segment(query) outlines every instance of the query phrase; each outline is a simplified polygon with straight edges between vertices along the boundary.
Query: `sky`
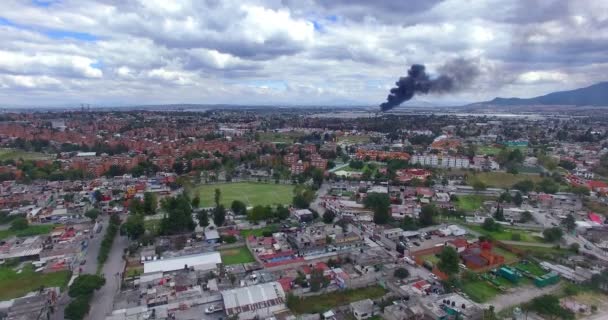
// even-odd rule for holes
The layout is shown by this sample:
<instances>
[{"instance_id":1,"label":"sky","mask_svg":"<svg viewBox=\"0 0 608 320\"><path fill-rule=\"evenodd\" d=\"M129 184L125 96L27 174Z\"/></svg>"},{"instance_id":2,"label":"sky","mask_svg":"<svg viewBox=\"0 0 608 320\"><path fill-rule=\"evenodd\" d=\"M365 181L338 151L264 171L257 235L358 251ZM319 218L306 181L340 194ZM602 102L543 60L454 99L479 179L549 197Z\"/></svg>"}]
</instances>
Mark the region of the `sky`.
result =
<instances>
[{"instance_id":1,"label":"sky","mask_svg":"<svg viewBox=\"0 0 608 320\"><path fill-rule=\"evenodd\" d=\"M448 105L487 100L497 97L530 97L558 90L572 89L607 80L608 68L608 1L600 0L374 0L105 0L1 0L0 9L0 106L51 106L89 104L103 106L177 103L277 105L380 105L399 76L404 76L412 63L424 64L433 77L449 61L467 61L477 66L479 74L470 85L456 92L419 96L404 105Z\"/></svg>"}]
</instances>

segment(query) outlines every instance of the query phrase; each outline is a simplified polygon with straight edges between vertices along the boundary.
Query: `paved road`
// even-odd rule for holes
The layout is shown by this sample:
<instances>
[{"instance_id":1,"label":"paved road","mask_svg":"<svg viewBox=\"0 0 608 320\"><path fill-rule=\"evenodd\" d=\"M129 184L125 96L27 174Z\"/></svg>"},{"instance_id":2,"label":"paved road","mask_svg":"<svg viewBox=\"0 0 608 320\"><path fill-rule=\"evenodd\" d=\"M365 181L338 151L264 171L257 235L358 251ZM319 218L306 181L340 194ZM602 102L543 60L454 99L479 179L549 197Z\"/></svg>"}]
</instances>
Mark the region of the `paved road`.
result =
<instances>
[{"instance_id":1,"label":"paved road","mask_svg":"<svg viewBox=\"0 0 608 320\"><path fill-rule=\"evenodd\" d=\"M81 272L94 274L96 272L97 264L97 258L105 231L108 225L109 221L108 217L104 216L100 218L103 226L101 233L95 233L91 230L93 237L88 239L89 243L85 257L86 263L81 267L78 262L74 264L74 275L78 275L80 267L83 271ZM64 315L65 308L70 301L67 290L59 297L59 301L56 305L55 311L52 316L52 320L61 320L65 318Z\"/></svg>"},{"instance_id":2,"label":"paved road","mask_svg":"<svg viewBox=\"0 0 608 320\"><path fill-rule=\"evenodd\" d=\"M124 264L122 257L125 248L127 248L129 243L128 238L124 236L117 235L115 239L108 259L103 268L103 272L102 273L106 280L106 284L94 294L89 314L88 313L87 319L92 320L101 320L105 319L106 315L110 314L113 309L113 300L116 293L118 292L120 283L120 277L116 274L123 272Z\"/></svg>"}]
</instances>

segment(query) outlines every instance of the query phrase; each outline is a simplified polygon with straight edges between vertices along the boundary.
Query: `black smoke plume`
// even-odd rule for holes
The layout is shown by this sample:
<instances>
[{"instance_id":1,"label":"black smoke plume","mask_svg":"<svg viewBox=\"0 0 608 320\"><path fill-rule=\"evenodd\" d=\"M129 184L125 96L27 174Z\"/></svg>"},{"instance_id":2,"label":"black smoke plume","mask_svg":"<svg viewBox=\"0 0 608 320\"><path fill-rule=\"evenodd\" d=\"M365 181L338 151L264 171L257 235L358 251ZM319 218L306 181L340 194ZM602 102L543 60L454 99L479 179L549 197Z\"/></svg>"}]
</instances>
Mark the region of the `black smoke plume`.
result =
<instances>
[{"instance_id":1,"label":"black smoke plume","mask_svg":"<svg viewBox=\"0 0 608 320\"><path fill-rule=\"evenodd\" d=\"M462 59L456 59L442 66L438 70L440 75L432 79L426 72L424 65L416 64L411 66L406 77L401 77L396 83L396 87L391 89L386 101L380 105L381 111L388 111L411 99L414 95L419 94L437 93L439 94L461 90L468 87L479 74L478 66L473 62Z\"/></svg>"}]
</instances>

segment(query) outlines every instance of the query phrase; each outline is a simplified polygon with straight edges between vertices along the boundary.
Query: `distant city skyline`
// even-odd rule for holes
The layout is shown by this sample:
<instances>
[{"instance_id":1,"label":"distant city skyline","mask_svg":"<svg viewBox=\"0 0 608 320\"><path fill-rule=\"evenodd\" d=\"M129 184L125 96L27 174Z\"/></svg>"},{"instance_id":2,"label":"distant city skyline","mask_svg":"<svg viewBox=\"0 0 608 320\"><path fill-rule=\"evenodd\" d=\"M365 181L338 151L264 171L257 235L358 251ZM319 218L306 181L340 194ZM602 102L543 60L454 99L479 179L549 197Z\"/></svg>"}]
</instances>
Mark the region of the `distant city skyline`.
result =
<instances>
[{"instance_id":1,"label":"distant city skyline","mask_svg":"<svg viewBox=\"0 0 608 320\"><path fill-rule=\"evenodd\" d=\"M388 91L413 63L425 64L433 76L447 60L462 59L473 61L481 72L470 88L449 94L418 96L405 105L455 105L487 100L497 97L531 97L556 91L573 89L608 80L608 2L587 0L481 1L450 0L408 1L315 0L185 1L143 0L139 1L5 0L0 5L0 107L15 106L75 106L85 103L95 106L121 106L155 104L198 104L375 106L385 101Z\"/></svg>"}]
</instances>

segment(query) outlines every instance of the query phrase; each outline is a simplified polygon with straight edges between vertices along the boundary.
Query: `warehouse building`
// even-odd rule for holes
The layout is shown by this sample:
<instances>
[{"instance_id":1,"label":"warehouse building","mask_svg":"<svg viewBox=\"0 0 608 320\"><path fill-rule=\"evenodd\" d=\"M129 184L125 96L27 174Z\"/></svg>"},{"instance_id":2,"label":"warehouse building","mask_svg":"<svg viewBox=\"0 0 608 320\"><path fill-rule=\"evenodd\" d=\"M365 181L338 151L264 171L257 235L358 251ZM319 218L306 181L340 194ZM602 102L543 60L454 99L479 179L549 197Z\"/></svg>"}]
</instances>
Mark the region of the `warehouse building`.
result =
<instances>
[{"instance_id":1,"label":"warehouse building","mask_svg":"<svg viewBox=\"0 0 608 320\"><path fill-rule=\"evenodd\" d=\"M273 316L273 314L286 308L285 303L285 294L281 285L277 282L270 282L261 284L245 287L222 291L222 295L225 311L228 317L237 316L239 320L259 318L263 319Z\"/></svg>"}]
</instances>

